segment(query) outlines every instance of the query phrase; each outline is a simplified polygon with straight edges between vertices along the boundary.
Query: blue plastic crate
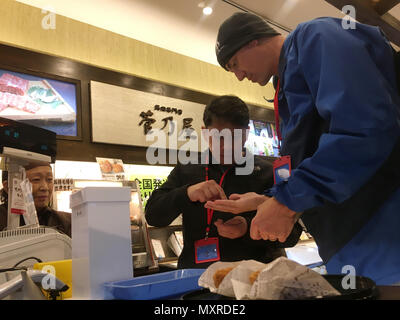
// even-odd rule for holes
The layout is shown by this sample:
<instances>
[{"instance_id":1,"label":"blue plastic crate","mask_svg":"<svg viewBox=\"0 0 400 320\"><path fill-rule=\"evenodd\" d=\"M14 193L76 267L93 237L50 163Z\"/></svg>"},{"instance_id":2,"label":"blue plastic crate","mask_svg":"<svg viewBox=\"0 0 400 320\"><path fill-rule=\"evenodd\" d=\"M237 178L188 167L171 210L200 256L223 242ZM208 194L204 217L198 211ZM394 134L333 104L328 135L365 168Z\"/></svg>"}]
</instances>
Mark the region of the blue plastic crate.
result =
<instances>
[{"instance_id":1,"label":"blue plastic crate","mask_svg":"<svg viewBox=\"0 0 400 320\"><path fill-rule=\"evenodd\" d=\"M126 280L104 283L105 290L115 299L126 300L149 300L170 298L192 291L200 289L198 285L198 279L205 270L206 269L182 269L180 270L167 272L145 276L138 277Z\"/></svg>"}]
</instances>

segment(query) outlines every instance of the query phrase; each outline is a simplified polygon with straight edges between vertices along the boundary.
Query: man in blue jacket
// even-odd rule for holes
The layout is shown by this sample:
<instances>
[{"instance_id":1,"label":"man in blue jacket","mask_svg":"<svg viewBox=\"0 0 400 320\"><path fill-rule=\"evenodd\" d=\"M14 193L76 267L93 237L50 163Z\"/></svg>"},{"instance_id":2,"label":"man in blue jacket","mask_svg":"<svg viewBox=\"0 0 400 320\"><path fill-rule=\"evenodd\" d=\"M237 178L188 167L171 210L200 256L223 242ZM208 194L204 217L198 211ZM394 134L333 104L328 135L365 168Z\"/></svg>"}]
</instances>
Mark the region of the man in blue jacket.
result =
<instances>
[{"instance_id":1,"label":"man in blue jacket","mask_svg":"<svg viewBox=\"0 0 400 320\"><path fill-rule=\"evenodd\" d=\"M279 80L275 100L275 108L280 117L281 145L281 155L286 156L291 166L290 177L283 179L264 193L271 197L258 207L257 214L251 224L251 235L253 239L264 239L284 241L291 230L297 213L302 212L302 220L319 247L319 252L330 274L339 274L353 266L356 274L372 278L377 284L386 285L400 283L400 100L396 79L393 49L379 28L357 23L355 29L343 29L341 19L321 18L301 24L285 38L278 33L259 17L248 13L236 13L220 26L216 47L217 59L223 68L234 73L241 82L244 78L265 86L272 76ZM225 206L236 207L236 212L251 208L251 196L244 194L240 199L208 202L207 207L223 211Z\"/></svg>"}]
</instances>

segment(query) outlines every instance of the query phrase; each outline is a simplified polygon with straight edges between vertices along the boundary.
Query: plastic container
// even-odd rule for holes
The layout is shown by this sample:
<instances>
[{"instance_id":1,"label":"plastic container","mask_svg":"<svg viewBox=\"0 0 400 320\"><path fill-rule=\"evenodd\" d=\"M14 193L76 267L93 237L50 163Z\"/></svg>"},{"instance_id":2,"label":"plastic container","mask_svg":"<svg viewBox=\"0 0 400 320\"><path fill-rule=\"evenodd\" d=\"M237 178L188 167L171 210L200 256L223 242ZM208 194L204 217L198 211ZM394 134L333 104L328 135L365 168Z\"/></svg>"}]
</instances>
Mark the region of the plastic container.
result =
<instances>
[{"instance_id":1,"label":"plastic container","mask_svg":"<svg viewBox=\"0 0 400 320\"><path fill-rule=\"evenodd\" d=\"M72 295L72 299L110 299L104 291L103 283L112 281L116 281L133 277L132 247L131 238L131 229L129 213L129 203L131 199L131 189L127 187L88 187L80 190L70 196L70 205L72 209Z\"/></svg>"},{"instance_id":2,"label":"plastic container","mask_svg":"<svg viewBox=\"0 0 400 320\"><path fill-rule=\"evenodd\" d=\"M176 297L188 292L201 289L198 285L198 279L205 270L206 269L181 269L183 270L171 271L147 276L143 276L127 280L121 281L109 282L104 284L106 290L114 299L125 300L152 300Z\"/></svg>"},{"instance_id":3,"label":"plastic container","mask_svg":"<svg viewBox=\"0 0 400 320\"><path fill-rule=\"evenodd\" d=\"M40 270L47 267L47 266L51 266L54 267L55 271L55 277L62 281L67 285L68 285L69 289L62 294L62 299L67 299L72 297L72 259L66 259L68 260L51 261L39 263L36 263L33 267L33 269Z\"/></svg>"}]
</instances>

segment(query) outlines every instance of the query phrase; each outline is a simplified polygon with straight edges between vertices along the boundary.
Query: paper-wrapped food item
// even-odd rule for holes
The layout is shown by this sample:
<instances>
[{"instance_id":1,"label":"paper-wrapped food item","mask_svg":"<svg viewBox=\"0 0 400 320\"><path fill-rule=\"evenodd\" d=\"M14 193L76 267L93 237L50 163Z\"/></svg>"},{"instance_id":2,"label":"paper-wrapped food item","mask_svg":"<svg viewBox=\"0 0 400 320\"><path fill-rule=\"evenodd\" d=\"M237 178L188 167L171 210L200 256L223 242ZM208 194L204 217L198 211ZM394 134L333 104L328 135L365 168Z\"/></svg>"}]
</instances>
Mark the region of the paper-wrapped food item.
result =
<instances>
[{"instance_id":1,"label":"paper-wrapped food item","mask_svg":"<svg viewBox=\"0 0 400 320\"><path fill-rule=\"evenodd\" d=\"M199 286L206 288L208 288L211 292L230 297L235 297L232 284L230 280L232 275L231 272L234 268L240 264L240 262L215 262L209 266L206 270L200 277L198 281Z\"/></svg>"},{"instance_id":2,"label":"paper-wrapped food item","mask_svg":"<svg viewBox=\"0 0 400 320\"><path fill-rule=\"evenodd\" d=\"M212 292L237 299L249 299L253 300L258 299L274 300L297 299L303 299L321 296L333 296L341 294L335 289L318 273L304 266L284 257L281 257L268 264L265 264L252 260L231 263L227 262L217 262L209 266L199 279L199 285L208 289Z\"/></svg>"}]
</instances>

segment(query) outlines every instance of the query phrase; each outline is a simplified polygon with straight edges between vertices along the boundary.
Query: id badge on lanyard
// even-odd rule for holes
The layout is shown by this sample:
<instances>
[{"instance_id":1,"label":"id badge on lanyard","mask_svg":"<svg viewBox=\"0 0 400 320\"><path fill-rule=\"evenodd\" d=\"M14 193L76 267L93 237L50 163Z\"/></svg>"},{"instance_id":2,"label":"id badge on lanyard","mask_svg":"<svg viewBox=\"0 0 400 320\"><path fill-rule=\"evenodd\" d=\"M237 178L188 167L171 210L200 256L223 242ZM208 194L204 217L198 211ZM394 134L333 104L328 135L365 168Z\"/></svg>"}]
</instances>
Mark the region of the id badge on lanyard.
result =
<instances>
[{"instance_id":1,"label":"id badge on lanyard","mask_svg":"<svg viewBox=\"0 0 400 320\"><path fill-rule=\"evenodd\" d=\"M219 242L217 237L212 238L207 238L195 241L195 261L197 264L199 263L203 263L217 261L220 261Z\"/></svg>"},{"instance_id":2,"label":"id badge on lanyard","mask_svg":"<svg viewBox=\"0 0 400 320\"><path fill-rule=\"evenodd\" d=\"M274 184L277 184L283 181L287 181L291 174L291 157L288 155L280 157L273 162L273 166ZM278 147L280 150L281 139L281 135L279 125L279 116L278 95L280 87L280 81L278 80L274 101L275 121L276 128L278 139Z\"/></svg>"},{"instance_id":3,"label":"id badge on lanyard","mask_svg":"<svg viewBox=\"0 0 400 320\"><path fill-rule=\"evenodd\" d=\"M278 184L283 181L287 181L289 178L291 174L291 160L290 156L283 156L273 161L273 166L274 184Z\"/></svg>"},{"instance_id":4,"label":"id badge on lanyard","mask_svg":"<svg viewBox=\"0 0 400 320\"><path fill-rule=\"evenodd\" d=\"M210 209L207 209L207 225L205 238L195 241L194 245L195 249L195 260L196 264L201 263L211 262L220 260L219 240L218 237L208 237L211 225L214 210ZM222 186L223 181L230 168L224 172L221 178L219 185ZM206 168L206 181L208 181L208 165Z\"/></svg>"}]
</instances>

